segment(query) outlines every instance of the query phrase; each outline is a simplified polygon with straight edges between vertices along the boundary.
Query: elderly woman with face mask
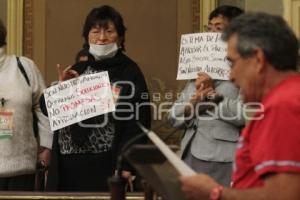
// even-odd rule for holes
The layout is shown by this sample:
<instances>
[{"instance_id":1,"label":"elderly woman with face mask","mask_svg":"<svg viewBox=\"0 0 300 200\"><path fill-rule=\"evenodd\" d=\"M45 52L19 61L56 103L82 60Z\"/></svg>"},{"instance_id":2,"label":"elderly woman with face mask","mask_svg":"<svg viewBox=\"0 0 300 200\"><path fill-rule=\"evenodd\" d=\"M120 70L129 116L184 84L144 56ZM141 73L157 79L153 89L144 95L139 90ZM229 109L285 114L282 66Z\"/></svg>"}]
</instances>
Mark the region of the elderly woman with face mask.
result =
<instances>
[{"instance_id":1,"label":"elderly woman with face mask","mask_svg":"<svg viewBox=\"0 0 300 200\"><path fill-rule=\"evenodd\" d=\"M61 129L56 132L53 146L54 152L51 160L52 164L50 168L47 186L48 190L65 191L104 191L108 190L107 179L112 176L116 169L116 160L122 148L126 142L140 133L139 129L136 122L140 122L149 128L151 119L148 91L144 77L137 64L124 54L125 28L122 17L114 8L105 5L91 10L86 19L83 29L82 35L85 39L85 43L82 50L78 53L75 65L68 67L63 70L58 64L59 78L61 82L81 75L107 71L112 85L114 85L112 90L116 98L116 112L94 117L69 126ZM124 176L129 176L133 169L127 163L123 163L122 170ZM145 139L136 142L144 143Z\"/></svg>"},{"instance_id":2,"label":"elderly woman with face mask","mask_svg":"<svg viewBox=\"0 0 300 200\"><path fill-rule=\"evenodd\" d=\"M39 99L45 87L43 79L38 69L33 61L25 57L18 58L14 55L8 55L5 53L6 37L6 28L0 19L0 79L1 83L0 92L0 191L31 191L34 189L36 165L37 161L41 161L44 165L48 165L53 135L50 130L49 121L41 112L39 104ZM36 122L37 128L34 133L33 122L33 113L37 117ZM40 145L40 151L37 150ZM39 140L37 144L37 136Z\"/></svg>"}]
</instances>

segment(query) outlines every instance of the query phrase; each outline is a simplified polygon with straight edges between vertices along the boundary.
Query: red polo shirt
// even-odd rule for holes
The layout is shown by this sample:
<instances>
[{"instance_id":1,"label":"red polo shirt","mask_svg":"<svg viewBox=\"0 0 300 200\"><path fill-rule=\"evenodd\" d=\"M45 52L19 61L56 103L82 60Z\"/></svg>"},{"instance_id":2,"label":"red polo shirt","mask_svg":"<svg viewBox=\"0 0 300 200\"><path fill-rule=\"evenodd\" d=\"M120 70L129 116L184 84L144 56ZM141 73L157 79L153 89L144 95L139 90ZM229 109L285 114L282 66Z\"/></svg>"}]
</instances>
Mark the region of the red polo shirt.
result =
<instances>
[{"instance_id":1,"label":"red polo shirt","mask_svg":"<svg viewBox=\"0 0 300 200\"><path fill-rule=\"evenodd\" d=\"M262 177L270 173L290 172L295 173L300 173L300 76L296 75L297 76L291 76L280 83L267 94L263 100L264 112L256 113L255 117L263 117L259 120L253 120L243 131L237 147L236 158L233 176L233 188L250 188L264 185Z\"/></svg>"}]
</instances>

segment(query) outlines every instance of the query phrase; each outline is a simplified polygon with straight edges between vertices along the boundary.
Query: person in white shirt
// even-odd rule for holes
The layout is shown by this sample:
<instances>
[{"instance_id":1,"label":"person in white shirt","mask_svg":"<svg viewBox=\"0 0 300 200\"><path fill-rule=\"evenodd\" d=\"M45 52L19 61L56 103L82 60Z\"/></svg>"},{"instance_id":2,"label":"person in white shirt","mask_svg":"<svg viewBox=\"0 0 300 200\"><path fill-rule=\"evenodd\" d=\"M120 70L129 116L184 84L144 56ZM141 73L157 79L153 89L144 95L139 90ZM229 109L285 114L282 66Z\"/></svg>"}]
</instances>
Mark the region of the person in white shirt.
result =
<instances>
[{"instance_id":1,"label":"person in white shirt","mask_svg":"<svg viewBox=\"0 0 300 200\"><path fill-rule=\"evenodd\" d=\"M52 139L53 135L50 130L49 121L41 112L39 104L39 99L45 87L44 81L38 69L32 60L25 57L18 58L20 62L19 64L15 55L6 55L5 51L6 39L6 28L0 20L0 79L1 83L0 92L0 190L5 191L9 190L18 191L30 191L34 189L36 162L43 162L45 166L49 164L50 150L52 146ZM35 136L33 125L33 112L36 117L35 123L37 124L38 135ZM25 72L22 72L18 65L22 65Z\"/></svg>"}]
</instances>

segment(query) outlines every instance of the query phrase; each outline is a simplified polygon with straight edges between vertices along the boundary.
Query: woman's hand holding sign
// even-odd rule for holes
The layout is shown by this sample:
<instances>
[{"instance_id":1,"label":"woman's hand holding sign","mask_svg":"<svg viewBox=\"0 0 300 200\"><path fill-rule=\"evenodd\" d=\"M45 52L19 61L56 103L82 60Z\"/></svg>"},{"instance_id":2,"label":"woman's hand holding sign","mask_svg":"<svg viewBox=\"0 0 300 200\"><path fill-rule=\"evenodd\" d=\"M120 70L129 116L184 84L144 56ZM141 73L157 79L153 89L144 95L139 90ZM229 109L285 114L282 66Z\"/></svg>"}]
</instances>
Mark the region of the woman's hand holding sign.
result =
<instances>
[{"instance_id":1,"label":"woman's hand holding sign","mask_svg":"<svg viewBox=\"0 0 300 200\"><path fill-rule=\"evenodd\" d=\"M209 103L205 103L207 99L208 96L212 96L217 94L216 93L213 87L213 81L211 77L208 74L204 73L198 73L198 76L196 80L195 81L195 85L196 89L195 93L190 99L190 104L185 107L185 116L191 116L192 109L196 110L198 114L212 107L207 104ZM203 104L198 104L198 103L202 103Z\"/></svg>"}]
</instances>

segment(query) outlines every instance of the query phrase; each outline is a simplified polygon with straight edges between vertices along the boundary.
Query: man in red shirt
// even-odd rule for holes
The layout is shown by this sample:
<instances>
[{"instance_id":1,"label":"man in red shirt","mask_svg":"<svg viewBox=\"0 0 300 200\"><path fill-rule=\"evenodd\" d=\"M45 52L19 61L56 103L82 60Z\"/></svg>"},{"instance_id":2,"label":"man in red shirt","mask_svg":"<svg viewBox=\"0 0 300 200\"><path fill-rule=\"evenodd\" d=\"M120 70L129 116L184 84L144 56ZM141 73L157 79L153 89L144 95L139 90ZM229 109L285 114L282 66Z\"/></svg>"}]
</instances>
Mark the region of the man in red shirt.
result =
<instances>
[{"instance_id":1,"label":"man in red shirt","mask_svg":"<svg viewBox=\"0 0 300 200\"><path fill-rule=\"evenodd\" d=\"M244 103L259 103L263 109L256 113L253 120L249 123L243 131L237 148L232 180L234 188L224 188L211 178L203 174L187 177L181 177L182 188L188 199L233 200L300 200L300 80L300 76L297 72L297 66L299 43L295 35L281 17L260 13L247 13L233 20L223 34L223 39L228 42L228 59L231 63L231 71L230 78L240 89Z\"/></svg>"}]
</instances>

